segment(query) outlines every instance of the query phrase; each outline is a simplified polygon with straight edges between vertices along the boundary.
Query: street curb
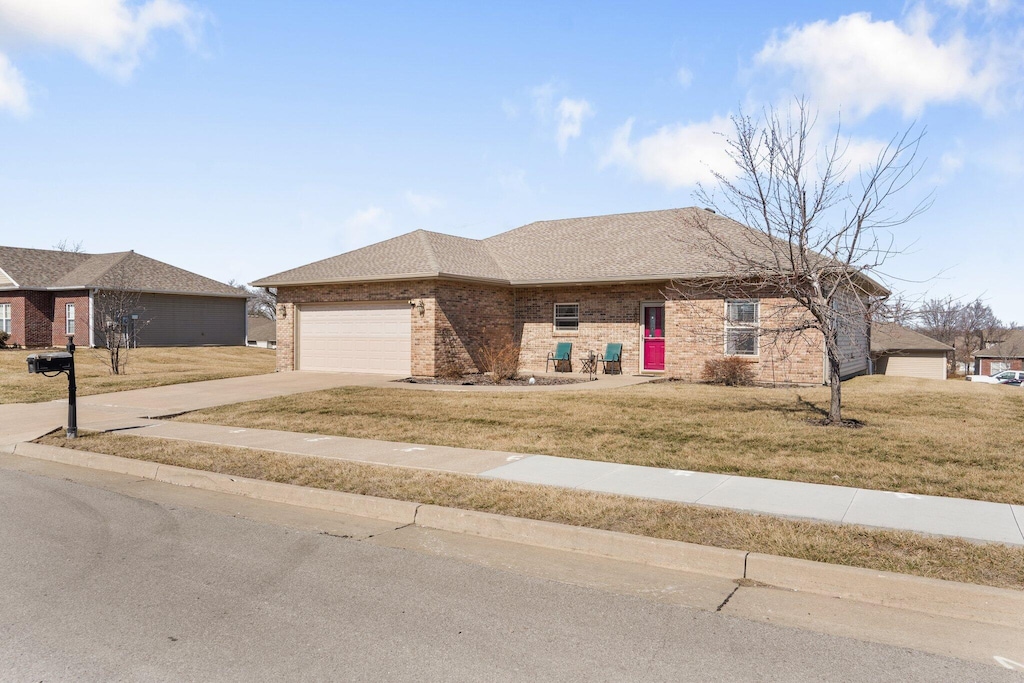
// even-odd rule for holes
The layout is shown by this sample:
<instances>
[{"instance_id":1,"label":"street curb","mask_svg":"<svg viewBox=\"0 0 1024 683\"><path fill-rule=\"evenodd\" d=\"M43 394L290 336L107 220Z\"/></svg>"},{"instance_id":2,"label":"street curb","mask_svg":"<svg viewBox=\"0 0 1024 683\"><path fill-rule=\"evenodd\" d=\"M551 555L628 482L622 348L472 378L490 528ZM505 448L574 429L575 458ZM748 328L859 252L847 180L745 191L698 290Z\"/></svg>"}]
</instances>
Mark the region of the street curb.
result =
<instances>
[{"instance_id":1,"label":"street curb","mask_svg":"<svg viewBox=\"0 0 1024 683\"><path fill-rule=\"evenodd\" d=\"M479 536L492 539L579 553L678 570L734 579L743 578L746 552L617 532L445 507L424 505L419 508L415 525L433 529Z\"/></svg>"},{"instance_id":2,"label":"street curb","mask_svg":"<svg viewBox=\"0 0 1024 683\"><path fill-rule=\"evenodd\" d=\"M14 455L130 475L176 485L376 519L396 523L529 545L738 580L746 579L777 588L827 596L964 620L1024 629L1024 592L770 555L759 554L556 523L276 483L34 443L18 443L13 450Z\"/></svg>"},{"instance_id":3,"label":"street curb","mask_svg":"<svg viewBox=\"0 0 1024 683\"><path fill-rule=\"evenodd\" d=\"M918 611L945 617L964 619L1024 629L1024 592L909 575L756 553L750 553L747 558L747 579L790 590L825 595L901 609Z\"/></svg>"},{"instance_id":4,"label":"street curb","mask_svg":"<svg viewBox=\"0 0 1024 683\"><path fill-rule=\"evenodd\" d=\"M15 446L14 455L124 474L175 485L183 486L352 515L377 519L402 525L414 523L418 504L368 496L311 488L234 476L102 454L31 443L20 443Z\"/></svg>"}]
</instances>

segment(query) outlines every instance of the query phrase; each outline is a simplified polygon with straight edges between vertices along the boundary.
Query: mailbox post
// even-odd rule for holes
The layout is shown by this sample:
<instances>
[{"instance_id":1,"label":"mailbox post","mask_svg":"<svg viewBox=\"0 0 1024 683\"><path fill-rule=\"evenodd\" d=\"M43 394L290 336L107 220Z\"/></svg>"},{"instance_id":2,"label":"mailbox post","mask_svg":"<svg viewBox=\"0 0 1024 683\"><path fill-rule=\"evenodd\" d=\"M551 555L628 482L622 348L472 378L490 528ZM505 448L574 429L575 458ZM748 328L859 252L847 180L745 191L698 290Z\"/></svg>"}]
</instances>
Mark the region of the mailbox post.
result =
<instances>
[{"instance_id":1,"label":"mailbox post","mask_svg":"<svg viewBox=\"0 0 1024 683\"><path fill-rule=\"evenodd\" d=\"M71 337L68 337L67 352L58 352L30 355L26 358L29 373L51 377L64 373L68 375L68 388L69 392L67 438L72 439L77 438L77 389L74 368L74 356L75 346Z\"/></svg>"},{"instance_id":2,"label":"mailbox post","mask_svg":"<svg viewBox=\"0 0 1024 683\"><path fill-rule=\"evenodd\" d=\"M68 409L67 439L73 439L77 438L77 399L76 395L77 389L75 375L74 359L75 345L72 337L68 336L67 353L71 356L68 371L69 396Z\"/></svg>"}]
</instances>

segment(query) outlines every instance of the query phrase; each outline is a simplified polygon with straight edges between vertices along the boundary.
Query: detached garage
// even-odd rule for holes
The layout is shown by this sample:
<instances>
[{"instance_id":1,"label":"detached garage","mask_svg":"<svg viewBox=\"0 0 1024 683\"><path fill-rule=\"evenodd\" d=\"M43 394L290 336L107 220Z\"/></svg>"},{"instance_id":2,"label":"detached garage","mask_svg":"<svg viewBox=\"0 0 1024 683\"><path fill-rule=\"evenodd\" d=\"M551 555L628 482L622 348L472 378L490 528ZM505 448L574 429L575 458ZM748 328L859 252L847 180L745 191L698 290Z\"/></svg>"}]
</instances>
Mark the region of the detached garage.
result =
<instances>
[{"instance_id":1,"label":"detached garage","mask_svg":"<svg viewBox=\"0 0 1024 683\"><path fill-rule=\"evenodd\" d=\"M306 304L298 306L297 327L297 369L309 371L367 373L411 375L412 340L410 307L408 301L393 302L326 304Z\"/></svg>"},{"instance_id":2,"label":"detached garage","mask_svg":"<svg viewBox=\"0 0 1024 683\"><path fill-rule=\"evenodd\" d=\"M874 365L874 374L946 380L947 376L947 354L953 351L953 347L914 331L892 323L873 323L871 334L871 354Z\"/></svg>"}]
</instances>

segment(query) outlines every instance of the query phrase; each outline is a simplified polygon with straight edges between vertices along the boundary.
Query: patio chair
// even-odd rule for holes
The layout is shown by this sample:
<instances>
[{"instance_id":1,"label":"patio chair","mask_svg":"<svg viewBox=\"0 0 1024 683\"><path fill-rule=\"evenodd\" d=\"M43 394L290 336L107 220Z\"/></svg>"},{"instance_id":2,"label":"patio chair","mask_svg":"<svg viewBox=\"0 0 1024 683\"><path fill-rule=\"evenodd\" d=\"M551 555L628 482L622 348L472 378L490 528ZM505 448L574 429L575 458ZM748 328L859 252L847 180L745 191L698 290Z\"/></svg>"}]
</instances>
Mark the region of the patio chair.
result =
<instances>
[{"instance_id":1,"label":"patio chair","mask_svg":"<svg viewBox=\"0 0 1024 683\"><path fill-rule=\"evenodd\" d=\"M572 342L558 342L555 352L549 352L546 361L546 373L549 366L553 361L556 372L572 372L571 360Z\"/></svg>"},{"instance_id":2,"label":"patio chair","mask_svg":"<svg viewBox=\"0 0 1024 683\"><path fill-rule=\"evenodd\" d=\"M599 355L597 361L603 364L603 368L604 374L622 374L622 368L621 360L622 350L622 343L610 343L606 345L605 353ZM614 369L610 372L610 366Z\"/></svg>"}]
</instances>

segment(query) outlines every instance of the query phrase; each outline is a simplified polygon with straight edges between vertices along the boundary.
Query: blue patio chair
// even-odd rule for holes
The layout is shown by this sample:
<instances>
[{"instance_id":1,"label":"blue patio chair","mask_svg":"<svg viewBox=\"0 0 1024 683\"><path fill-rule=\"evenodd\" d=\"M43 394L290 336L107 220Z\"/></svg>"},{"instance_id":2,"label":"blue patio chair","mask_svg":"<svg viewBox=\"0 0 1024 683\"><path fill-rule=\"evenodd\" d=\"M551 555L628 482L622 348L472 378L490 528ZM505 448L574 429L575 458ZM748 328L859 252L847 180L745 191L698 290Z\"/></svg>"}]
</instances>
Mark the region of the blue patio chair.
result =
<instances>
[{"instance_id":1,"label":"blue patio chair","mask_svg":"<svg viewBox=\"0 0 1024 683\"><path fill-rule=\"evenodd\" d=\"M608 343L604 352L598 356L598 362L602 363L604 374L622 374L622 368L621 360L622 350L622 343Z\"/></svg>"},{"instance_id":2,"label":"blue patio chair","mask_svg":"<svg viewBox=\"0 0 1024 683\"><path fill-rule=\"evenodd\" d=\"M549 352L546 361L546 373L549 366L553 361L556 372L572 372L571 360L572 342L558 342L555 352Z\"/></svg>"}]
</instances>

